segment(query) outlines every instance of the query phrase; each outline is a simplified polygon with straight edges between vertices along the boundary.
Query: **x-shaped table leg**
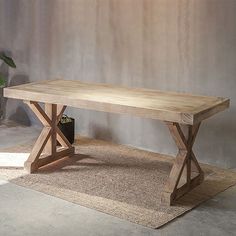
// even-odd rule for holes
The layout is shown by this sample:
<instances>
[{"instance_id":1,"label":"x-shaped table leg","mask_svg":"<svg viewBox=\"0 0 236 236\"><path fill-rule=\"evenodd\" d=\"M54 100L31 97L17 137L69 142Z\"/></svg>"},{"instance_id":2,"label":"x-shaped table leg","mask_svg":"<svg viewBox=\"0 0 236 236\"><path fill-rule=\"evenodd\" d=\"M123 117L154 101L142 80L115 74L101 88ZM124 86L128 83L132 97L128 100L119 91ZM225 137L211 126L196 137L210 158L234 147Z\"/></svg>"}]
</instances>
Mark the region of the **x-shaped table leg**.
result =
<instances>
[{"instance_id":1,"label":"x-shaped table leg","mask_svg":"<svg viewBox=\"0 0 236 236\"><path fill-rule=\"evenodd\" d=\"M54 104L45 104L45 112L42 108L37 102L31 101L25 101L41 122L44 127L35 143L30 155L24 165L26 170L30 173L34 172L40 167L62 158L66 156L72 156L74 153L74 148L69 142L57 126L63 113L67 106L62 106ZM57 140L61 144L61 148L57 148Z\"/></svg>"},{"instance_id":2,"label":"x-shaped table leg","mask_svg":"<svg viewBox=\"0 0 236 236\"><path fill-rule=\"evenodd\" d=\"M170 173L169 177L165 186L164 191L162 195L162 201L171 205L177 199L201 183L204 179L204 174L192 150L193 145L198 131L199 129L200 123L192 126L188 126L188 137L186 138L179 124L171 122L166 122L172 136L179 150Z\"/></svg>"}]
</instances>

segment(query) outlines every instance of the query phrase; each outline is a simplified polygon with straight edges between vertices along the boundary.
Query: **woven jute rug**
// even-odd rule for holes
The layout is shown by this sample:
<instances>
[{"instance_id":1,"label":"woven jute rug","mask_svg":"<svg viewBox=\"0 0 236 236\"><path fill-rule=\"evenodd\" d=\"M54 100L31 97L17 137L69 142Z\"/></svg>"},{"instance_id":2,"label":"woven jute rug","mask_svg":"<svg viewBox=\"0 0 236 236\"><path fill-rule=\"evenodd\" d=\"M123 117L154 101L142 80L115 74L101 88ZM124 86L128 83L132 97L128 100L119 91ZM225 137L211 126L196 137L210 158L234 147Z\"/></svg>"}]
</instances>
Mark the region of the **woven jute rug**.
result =
<instances>
[{"instance_id":1,"label":"woven jute rug","mask_svg":"<svg viewBox=\"0 0 236 236\"><path fill-rule=\"evenodd\" d=\"M180 199L175 206L167 206L161 204L160 199L164 184L169 174L173 161L171 157L112 143L80 137L75 144L77 154L72 158L65 158L61 160L42 168L35 174L28 175L23 169L10 168L12 169L0 168L0 176L15 184L39 191L86 207L92 208L105 213L142 225L153 228L157 228L163 225L197 206L208 199L232 186L236 184L236 173L232 171L218 168L204 164L201 165L205 173L205 182ZM26 144L0 150L2 152L25 153L31 150L33 141Z\"/></svg>"}]
</instances>

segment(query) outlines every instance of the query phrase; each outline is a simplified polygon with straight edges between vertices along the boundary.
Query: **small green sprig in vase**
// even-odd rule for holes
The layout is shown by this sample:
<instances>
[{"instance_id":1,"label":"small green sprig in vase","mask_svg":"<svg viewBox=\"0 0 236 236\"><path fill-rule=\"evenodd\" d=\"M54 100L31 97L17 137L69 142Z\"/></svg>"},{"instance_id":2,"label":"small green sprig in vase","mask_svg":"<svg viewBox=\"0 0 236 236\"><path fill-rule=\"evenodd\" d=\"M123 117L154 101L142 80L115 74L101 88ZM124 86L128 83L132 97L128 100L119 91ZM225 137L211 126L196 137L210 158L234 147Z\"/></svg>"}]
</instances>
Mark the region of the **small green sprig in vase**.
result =
<instances>
[{"instance_id":1,"label":"small green sprig in vase","mask_svg":"<svg viewBox=\"0 0 236 236\"><path fill-rule=\"evenodd\" d=\"M3 64L4 63L13 68L16 68L16 66L12 58L7 56L6 55L4 52L0 52L0 61L1 59ZM3 74L0 71L0 88L2 88L6 86L6 79L5 79Z\"/></svg>"}]
</instances>

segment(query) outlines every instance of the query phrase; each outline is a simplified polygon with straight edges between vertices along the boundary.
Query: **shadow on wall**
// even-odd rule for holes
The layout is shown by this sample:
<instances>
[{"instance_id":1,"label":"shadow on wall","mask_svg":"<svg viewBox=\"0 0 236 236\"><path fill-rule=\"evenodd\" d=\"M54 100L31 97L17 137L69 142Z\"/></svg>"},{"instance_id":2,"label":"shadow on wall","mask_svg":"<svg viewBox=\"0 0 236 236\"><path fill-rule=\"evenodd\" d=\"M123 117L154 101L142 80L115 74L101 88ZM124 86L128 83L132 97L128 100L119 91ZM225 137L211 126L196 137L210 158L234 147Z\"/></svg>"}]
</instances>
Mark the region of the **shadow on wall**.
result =
<instances>
[{"instance_id":1,"label":"shadow on wall","mask_svg":"<svg viewBox=\"0 0 236 236\"><path fill-rule=\"evenodd\" d=\"M111 140L109 141L113 140L113 134L112 134L110 129L107 127L102 126L97 124L90 124L90 127L89 127L92 132L92 137L96 139L108 140L106 141Z\"/></svg>"},{"instance_id":2,"label":"shadow on wall","mask_svg":"<svg viewBox=\"0 0 236 236\"><path fill-rule=\"evenodd\" d=\"M21 74L16 74L18 75L14 75L10 81L9 86L15 86L27 83L29 83L29 77L27 75Z\"/></svg>"},{"instance_id":3,"label":"shadow on wall","mask_svg":"<svg viewBox=\"0 0 236 236\"><path fill-rule=\"evenodd\" d=\"M9 99L5 98L4 101L3 108L3 113L5 118L6 114L9 114L8 119L10 120L26 126L30 126L31 125L31 121L28 114L27 113L27 106L21 101L13 99ZM16 85L24 84L29 82L29 77L23 74L17 74L19 75L14 75L8 84L10 86L18 86Z\"/></svg>"}]
</instances>

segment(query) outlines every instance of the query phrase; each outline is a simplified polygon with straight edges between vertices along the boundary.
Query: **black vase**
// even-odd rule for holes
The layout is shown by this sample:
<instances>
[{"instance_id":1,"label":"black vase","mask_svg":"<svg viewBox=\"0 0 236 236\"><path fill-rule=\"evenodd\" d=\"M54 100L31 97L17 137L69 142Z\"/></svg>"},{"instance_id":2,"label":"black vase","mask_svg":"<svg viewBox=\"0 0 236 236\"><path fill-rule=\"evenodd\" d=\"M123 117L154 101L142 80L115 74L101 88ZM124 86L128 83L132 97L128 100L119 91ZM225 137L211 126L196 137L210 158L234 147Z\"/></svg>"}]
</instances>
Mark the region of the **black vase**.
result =
<instances>
[{"instance_id":1,"label":"black vase","mask_svg":"<svg viewBox=\"0 0 236 236\"><path fill-rule=\"evenodd\" d=\"M74 119L70 117L70 119L71 121L64 123L61 122L61 120L58 124L59 129L60 129L69 142L72 144L74 143L74 136L75 124Z\"/></svg>"}]
</instances>

